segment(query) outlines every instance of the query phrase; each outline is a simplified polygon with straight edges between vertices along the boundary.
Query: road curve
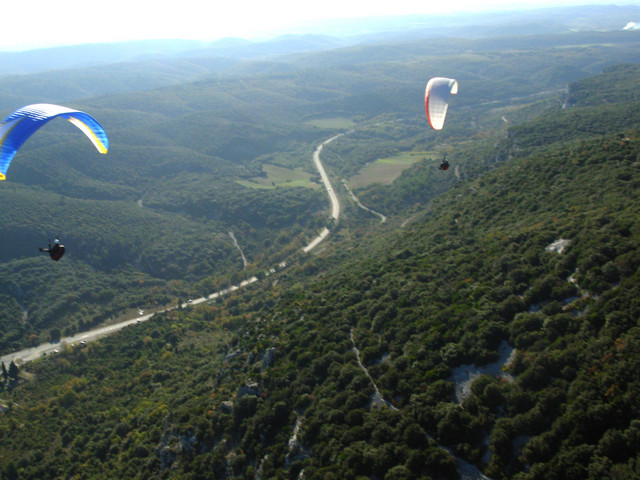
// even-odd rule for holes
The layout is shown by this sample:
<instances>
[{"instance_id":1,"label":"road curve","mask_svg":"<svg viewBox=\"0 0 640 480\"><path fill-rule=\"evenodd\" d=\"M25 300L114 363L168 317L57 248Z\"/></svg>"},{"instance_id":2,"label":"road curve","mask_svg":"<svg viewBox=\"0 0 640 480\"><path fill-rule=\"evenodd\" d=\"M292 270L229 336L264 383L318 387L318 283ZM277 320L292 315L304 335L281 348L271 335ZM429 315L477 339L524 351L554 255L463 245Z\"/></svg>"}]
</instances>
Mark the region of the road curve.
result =
<instances>
[{"instance_id":1,"label":"road curve","mask_svg":"<svg viewBox=\"0 0 640 480\"><path fill-rule=\"evenodd\" d=\"M149 320L154 314L167 312L178 307L171 307L166 309L143 315L115 324L102 327L63 338L57 343L48 342L38 346L7 354L0 357L0 361L7 365L13 361L19 365L35 360L45 354L51 354L64 349L66 345L77 345L95 340L118 331L128 326ZM338 221L340 213L340 204L326 172L320 160L320 156L323 146L344 135L344 133L333 136L321 143L316 149L313 155L313 161L320 174L323 183L330 198L332 207L331 218ZM238 284L214 293L208 296L195 299L181 305L182 309L191 305L196 305L227 294L238 289L243 288L257 281L258 277L253 277ZM330 234L328 228L324 228L316 238L302 250L307 253L314 248ZM287 263L283 262L278 267L285 268ZM269 272L276 272L273 268Z\"/></svg>"},{"instance_id":2,"label":"road curve","mask_svg":"<svg viewBox=\"0 0 640 480\"><path fill-rule=\"evenodd\" d=\"M321 177L322 182L326 189L332 206L331 213L331 219L335 221L339 220L340 210L340 204L337 196L332 186L328 176L320 159L320 154L324 146L338 138L350 132L338 134L322 142L316 149L313 154L313 161ZM310 243L302 249L304 253L308 253L330 234L328 228L324 228L320 234Z\"/></svg>"},{"instance_id":3,"label":"road curve","mask_svg":"<svg viewBox=\"0 0 640 480\"><path fill-rule=\"evenodd\" d=\"M386 222L386 216L369 208L361 203L360 201L350 188L347 180L343 178L342 182L345 188L354 201L360 208L373 214L380 218L380 223Z\"/></svg>"}]
</instances>

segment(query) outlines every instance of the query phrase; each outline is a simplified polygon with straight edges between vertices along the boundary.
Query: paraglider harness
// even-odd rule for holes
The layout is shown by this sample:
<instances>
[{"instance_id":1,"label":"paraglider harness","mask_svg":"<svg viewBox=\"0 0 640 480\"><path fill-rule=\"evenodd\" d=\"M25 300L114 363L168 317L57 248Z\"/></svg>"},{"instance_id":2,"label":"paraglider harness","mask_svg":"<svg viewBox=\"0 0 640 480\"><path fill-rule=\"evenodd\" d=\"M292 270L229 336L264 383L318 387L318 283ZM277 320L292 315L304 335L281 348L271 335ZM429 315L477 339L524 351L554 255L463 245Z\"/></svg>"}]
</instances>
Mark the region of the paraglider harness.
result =
<instances>
[{"instance_id":1,"label":"paraglider harness","mask_svg":"<svg viewBox=\"0 0 640 480\"><path fill-rule=\"evenodd\" d=\"M440 170L444 171L448 169L449 167L449 163L447 158L445 157L442 161L439 167Z\"/></svg>"},{"instance_id":2,"label":"paraglider harness","mask_svg":"<svg viewBox=\"0 0 640 480\"><path fill-rule=\"evenodd\" d=\"M60 242L57 238L53 241L53 245L49 239L48 248L39 247L40 252L48 252L51 259L57 261L64 255L65 251L65 247Z\"/></svg>"}]
</instances>

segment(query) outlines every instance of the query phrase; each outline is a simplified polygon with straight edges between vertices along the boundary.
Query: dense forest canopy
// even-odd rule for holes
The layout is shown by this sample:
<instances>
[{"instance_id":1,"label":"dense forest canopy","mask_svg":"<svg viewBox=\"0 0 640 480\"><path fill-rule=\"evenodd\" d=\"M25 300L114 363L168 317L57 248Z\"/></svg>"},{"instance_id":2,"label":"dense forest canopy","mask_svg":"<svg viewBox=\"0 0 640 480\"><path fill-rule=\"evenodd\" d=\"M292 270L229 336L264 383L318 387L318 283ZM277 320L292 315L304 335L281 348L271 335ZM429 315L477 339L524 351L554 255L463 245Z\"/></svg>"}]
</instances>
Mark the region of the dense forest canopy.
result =
<instances>
[{"instance_id":1,"label":"dense forest canopy","mask_svg":"<svg viewBox=\"0 0 640 480\"><path fill-rule=\"evenodd\" d=\"M220 286L281 261L324 227L328 205L310 156L318 144L349 126L357 129L325 149L324 159L335 175L349 178L373 160L399 152L450 152L464 174L474 176L485 168L497 136L506 128L504 117L516 125L560 101L567 82L600 72L604 66L636 60L638 35L636 31L556 34L522 39L446 40L422 39L398 43L364 45L283 58L282 68L269 69L261 58L245 71L179 85L81 100L76 107L93 115L108 132L111 146L108 156L98 158L90 145L66 122L50 122L27 141L12 164L0 195L8 215L0 230L0 242L16 246L1 253L0 276L7 301L0 313L1 348L6 352L51 338L51 328L73 332L126 314L129 309L169 303L204 292L208 286ZM68 258L77 261L77 268L95 270L95 289L110 291L107 302L92 300L68 309L56 290L82 290L71 275L62 277L37 255L37 247L53 235L65 236ZM427 169L412 184L387 194L374 184L359 194L372 205L390 214L447 190L452 185ZM421 101L427 78L441 73L457 78L462 86L448 120L448 129L438 133L427 131ZM272 167L303 171L309 175L305 181L288 183L266 172ZM124 297L113 290L114 276L130 274L149 278L137 285L131 283ZM121 82L121 70L101 68L100 83ZM249 263L246 268L228 232L232 231ZM34 84L48 80L48 73L27 76ZM24 285L24 269L39 272ZM0 90L15 91L15 86L0 86ZM41 302L54 307L42 312Z\"/></svg>"},{"instance_id":2,"label":"dense forest canopy","mask_svg":"<svg viewBox=\"0 0 640 480\"><path fill-rule=\"evenodd\" d=\"M65 124L52 124L27 142L0 189L5 214L0 240L15 247L0 253L0 328L3 353L126 316L133 308L155 308L219 289L287 258L289 266L235 293L197 307L175 309L88 345L60 345L60 352L23 366L5 365L0 393L0 474L4 478L208 478L403 479L474 478L559 479L634 478L640 475L640 406L638 315L640 141L638 32L584 33L441 42L442 50L430 51L425 40L353 47L286 58L295 68L205 79L181 85L81 100L79 107L98 118L109 134L112 150L101 159ZM461 86L442 133L428 132L421 102L427 78L439 74L455 77ZM361 202L388 217L385 222L358 206L340 185L377 161L411 154L414 159L392 183L372 183L354 190ZM345 211L337 224L328 221L328 203L310 158L317 145L338 133L347 133L324 147L322 157ZM50 235L63 233L69 251L58 264L32 252ZM327 225L332 234L313 255L300 255L301 245ZM447 173L436 169L441 155L447 154L453 166ZM250 260L245 269L229 230ZM285 171L302 181L286 187Z\"/></svg>"}]
</instances>

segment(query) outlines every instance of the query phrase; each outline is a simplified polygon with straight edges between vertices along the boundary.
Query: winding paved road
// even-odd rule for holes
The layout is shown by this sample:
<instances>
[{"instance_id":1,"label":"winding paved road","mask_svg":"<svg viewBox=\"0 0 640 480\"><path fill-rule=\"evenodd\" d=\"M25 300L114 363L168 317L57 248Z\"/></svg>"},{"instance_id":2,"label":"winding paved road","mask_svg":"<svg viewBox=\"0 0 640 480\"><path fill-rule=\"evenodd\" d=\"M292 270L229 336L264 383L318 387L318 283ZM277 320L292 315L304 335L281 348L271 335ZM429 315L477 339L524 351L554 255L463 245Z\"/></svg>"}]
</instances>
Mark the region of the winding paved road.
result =
<instances>
[{"instance_id":1,"label":"winding paved road","mask_svg":"<svg viewBox=\"0 0 640 480\"><path fill-rule=\"evenodd\" d=\"M361 203L360 201L350 188L346 179L342 179L342 182L345 188L350 195L354 201L360 208L373 214L380 218L380 223L384 223L386 220L386 216L369 208Z\"/></svg>"},{"instance_id":2,"label":"winding paved road","mask_svg":"<svg viewBox=\"0 0 640 480\"><path fill-rule=\"evenodd\" d=\"M21 365L41 357L46 354L54 354L69 345L80 345L87 342L93 341L116 332L131 325L149 320L155 313L162 313L178 308L175 306L110 325L79 333L75 335L63 338L57 343L48 342L38 346L0 356L0 360L8 366L13 360L17 365ZM337 221L340 214L340 204L326 172L320 160L320 156L323 146L345 134L343 133L334 136L326 140L317 147L313 155L313 161L320 174L323 183L327 191L332 205L331 218ZM258 277L253 277L238 284L201 298L194 299L182 304L182 308L192 305L196 305L220 297L258 281ZM306 254L314 248L330 234L328 228L324 228L316 238L303 249ZM282 262L277 266L281 269L286 268L286 262ZM271 268L266 274L275 273L275 269ZM235 241L232 232L229 232L231 238ZM141 200L138 204L141 206Z\"/></svg>"},{"instance_id":3,"label":"winding paved road","mask_svg":"<svg viewBox=\"0 0 640 480\"><path fill-rule=\"evenodd\" d=\"M64 349L68 345L80 345L87 342L93 341L116 332L128 326L148 320L157 313L162 313L178 308L176 306L157 311L149 314L143 315L114 324L79 333L75 335L63 338L57 343L48 342L41 345L5 355L0 357L0 361L4 362L6 366L13 360L18 366L34 360L45 354L52 354ZM214 293L208 296L195 299L180 305L180 307L185 308L190 305L196 305L225 295L240 288L243 288L257 281L258 277L253 277L238 284ZM281 267L287 264L280 264Z\"/></svg>"},{"instance_id":4,"label":"winding paved road","mask_svg":"<svg viewBox=\"0 0 640 480\"><path fill-rule=\"evenodd\" d=\"M325 145L346 134L342 133L330 138L326 140L317 147L313 154L313 160L316 167L320 174L322 182L327 190L332 207L331 214L331 218L336 221L339 219L340 211L340 204L337 196L332 186L328 176L320 159L320 154L324 146ZM324 228L318 236L310 243L302 249L304 253L307 253L317 246L322 241L328 236L330 232L328 228Z\"/></svg>"}]
</instances>

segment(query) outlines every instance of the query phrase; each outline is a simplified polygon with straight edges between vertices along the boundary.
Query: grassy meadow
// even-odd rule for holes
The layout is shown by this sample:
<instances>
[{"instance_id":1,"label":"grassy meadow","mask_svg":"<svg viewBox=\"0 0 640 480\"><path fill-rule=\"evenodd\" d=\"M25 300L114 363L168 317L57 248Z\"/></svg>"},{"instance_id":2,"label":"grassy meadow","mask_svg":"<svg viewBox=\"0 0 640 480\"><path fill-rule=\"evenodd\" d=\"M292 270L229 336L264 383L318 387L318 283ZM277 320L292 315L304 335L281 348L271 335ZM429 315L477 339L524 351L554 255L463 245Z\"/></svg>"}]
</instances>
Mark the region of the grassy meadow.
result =
<instances>
[{"instance_id":1,"label":"grassy meadow","mask_svg":"<svg viewBox=\"0 0 640 480\"><path fill-rule=\"evenodd\" d=\"M237 183L246 187L256 189L273 189L279 187L301 187L318 188L319 184L314 182L311 174L305 171L301 168L296 168L292 169L270 164L263 164L263 171L266 176L260 177L254 177L249 180L236 180Z\"/></svg>"},{"instance_id":2,"label":"grassy meadow","mask_svg":"<svg viewBox=\"0 0 640 480\"><path fill-rule=\"evenodd\" d=\"M402 152L396 155L380 159L363 167L358 174L349 179L349 183L355 188L362 188L377 183L384 185L389 185L406 169L412 165L424 159L430 162L436 162L436 155L425 152L412 152Z\"/></svg>"}]
</instances>

